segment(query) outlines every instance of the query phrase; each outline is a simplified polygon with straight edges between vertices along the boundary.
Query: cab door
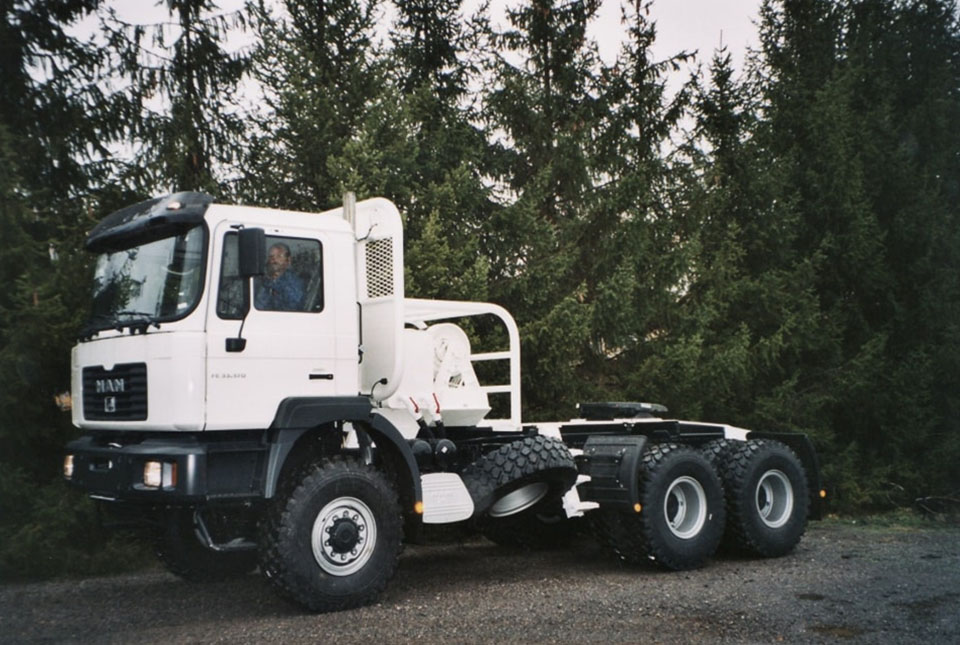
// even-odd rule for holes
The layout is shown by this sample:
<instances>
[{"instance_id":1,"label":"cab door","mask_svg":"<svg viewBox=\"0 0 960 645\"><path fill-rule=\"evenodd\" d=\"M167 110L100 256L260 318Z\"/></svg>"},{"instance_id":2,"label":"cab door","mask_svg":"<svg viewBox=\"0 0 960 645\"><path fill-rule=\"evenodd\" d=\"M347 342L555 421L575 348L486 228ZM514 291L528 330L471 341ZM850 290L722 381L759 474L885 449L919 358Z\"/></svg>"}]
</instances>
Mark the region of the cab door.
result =
<instances>
[{"instance_id":1,"label":"cab door","mask_svg":"<svg viewBox=\"0 0 960 645\"><path fill-rule=\"evenodd\" d=\"M211 283L215 291L208 315L207 380L207 429L266 428L271 424L281 401L286 398L327 396L356 391L355 378L350 378L351 369L356 370L356 342L343 324L339 324L329 286L336 284L333 264L327 256L335 242L322 232L293 228L267 228L266 235L267 274L248 281L240 278L238 266L238 235L235 227L226 221L215 230L214 257L219 259ZM227 340L242 337L245 341L241 350L237 342Z\"/></svg>"}]
</instances>

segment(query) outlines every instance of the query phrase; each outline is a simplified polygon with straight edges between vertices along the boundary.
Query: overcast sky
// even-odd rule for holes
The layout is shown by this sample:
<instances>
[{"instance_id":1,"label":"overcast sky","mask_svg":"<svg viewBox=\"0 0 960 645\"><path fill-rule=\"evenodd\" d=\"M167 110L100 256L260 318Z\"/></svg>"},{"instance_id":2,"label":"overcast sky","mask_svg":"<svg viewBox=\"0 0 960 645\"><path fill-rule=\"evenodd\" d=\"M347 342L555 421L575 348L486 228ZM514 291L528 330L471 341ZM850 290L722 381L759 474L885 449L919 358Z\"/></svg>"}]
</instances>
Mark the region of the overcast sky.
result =
<instances>
[{"instance_id":1,"label":"overcast sky","mask_svg":"<svg viewBox=\"0 0 960 645\"><path fill-rule=\"evenodd\" d=\"M760 0L655 0L651 10L651 19L657 24L657 39L654 50L659 58L664 58L684 50L699 50L699 60L708 62L713 51L720 46L721 36L733 56L736 67L740 69L746 47L756 45L756 29L753 23L758 14ZM615 56L626 31L621 22L621 0L603 0L598 18L590 31L598 42L604 59L610 60ZM491 9L495 25L498 20L506 26L504 7L518 4L517 0L491 0ZM464 6L476 6L481 3L477 0L466 0Z\"/></svg>"},{"instance_id":2,"label":"overcast sky","mask_svg":"<svg viewBox=\"0 0 960 645\"><path fill-rule=\"evenodd\" d=\"M740 70L746 47L756 44L756 30L753 22L757 16L760 0L655 0L650 15L657 25L657 40L653 50L658 58L664 58L684 50L699 50L699 61L707 62L715 49L723 42L732 54L736 68ZM591 34L599 44L602 56L609 61L613 59L625 34L625 28L621 23L621 0L602 0L599 16L592 27ZM150 23L164 18L166 0L152 2L148 0L112 0L109 4L115 7L122 18L131 22ZM519 4L518 0L491 0L491 13L494 24L507 25L505 7ZM243 0L217 0L218 5L223 11L233 10L243 5ZM481 4L480 0L465 0L463 7L466 14L472 13ZM383 19L386 24L390 19L389 11ZM90 29L94 28L95 22L90 21Z\"/></svg>"}]
</instances>

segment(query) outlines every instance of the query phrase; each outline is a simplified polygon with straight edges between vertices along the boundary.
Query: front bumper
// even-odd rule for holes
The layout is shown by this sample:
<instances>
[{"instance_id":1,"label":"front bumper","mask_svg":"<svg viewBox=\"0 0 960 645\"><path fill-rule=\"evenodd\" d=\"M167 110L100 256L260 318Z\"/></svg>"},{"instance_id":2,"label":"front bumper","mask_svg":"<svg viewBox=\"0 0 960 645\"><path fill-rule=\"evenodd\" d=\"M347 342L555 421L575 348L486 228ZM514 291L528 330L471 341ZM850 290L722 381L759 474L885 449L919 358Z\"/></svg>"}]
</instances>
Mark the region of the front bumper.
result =
<instances>
[{"instance_id":1,"label":"front bumper","mask_svg":"<svg viewBox=\"0 0 960 645\"><path fill-rule=\"evenodd\" d=\"M214 501L240 501L263 498L263 476L266 451L263 443L254 439L210 442L196 436L150 436L115 440L111 437L88 435L69 443L65 452L73 457L73 474L67 480L70 485L84 491L94 498L112 501L126 501L152 504L209 502ZM160 462L171 472L175 472L175 481L166 481L159 488L144 484L144 467L149 462Z\"/></svg>"}]
</instances>

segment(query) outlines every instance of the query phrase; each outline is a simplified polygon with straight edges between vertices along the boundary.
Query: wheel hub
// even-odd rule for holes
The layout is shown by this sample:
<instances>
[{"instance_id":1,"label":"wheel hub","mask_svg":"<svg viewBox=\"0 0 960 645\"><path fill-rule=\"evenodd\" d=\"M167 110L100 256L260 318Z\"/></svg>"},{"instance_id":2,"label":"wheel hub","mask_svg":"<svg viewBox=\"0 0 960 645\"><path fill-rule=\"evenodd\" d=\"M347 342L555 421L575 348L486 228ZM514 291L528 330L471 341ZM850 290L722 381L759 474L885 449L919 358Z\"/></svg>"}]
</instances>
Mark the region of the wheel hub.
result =
<instances>
[{"instance_id":1,"label":"wheel hub","mask_svg":"<svg viewBox=\"0 0 960 645\"><path fill-rule=\"evenodd\" d=\"M759 480L756 491L756 503L758 514L765 525L771 528L779 528L788 522L792 514L794 503L794 496L792 484L785 474L779 470L769 470Z\"/></svg>"},{"instance_id":2,"label":"wheel hub","mask_svg":"<svg viewBox=\"0 0 960 645\"><path fill-rule=\"evenodd\" d=\"M326 504L317 516L311 532L311 546L315 560L324 571L334 576L346 576L360 570L369 560L373 553L376 542L376 522L372 511L363 501L350 497L340 497Z\"/></svg>"},{"instance_id":3,"label":"wheel hub","mask_svg":"<svg viewBox=\"0 0 960 645\"><path fill-rule=\"evenodd\" d=\"M705 491L699 481L689 476L684 476L678 478L671 483L664 500L664 516L671 533L681 539L691 539L700 533L706 521L707 511L707 503Z\"/></svg>"},{"instance_id":4,"label":"wheel hub","mask_svg":"<svg viewBox=\"0 0 960 645\"><path fill-rule=\"evenodd\" d=\"M354 549L360 542L361 538L361 528L352 517L342 517L335 520L333 526L325 529L328 533L329 544L335 553L347 553Z\"/></svg>"},{"instance_id":5,"label":"wheel hub","mask_svg":"<svg viewBox=\"0 0 960 645\"><path fill-rule=\"evenodd\" d=\"M531 507L545 497L549 491L549 485L544 482L535 482L519 488L503 496L492 505L489 511L490 517L502 517L512 515Z\"/></svg>"}]
</instances>

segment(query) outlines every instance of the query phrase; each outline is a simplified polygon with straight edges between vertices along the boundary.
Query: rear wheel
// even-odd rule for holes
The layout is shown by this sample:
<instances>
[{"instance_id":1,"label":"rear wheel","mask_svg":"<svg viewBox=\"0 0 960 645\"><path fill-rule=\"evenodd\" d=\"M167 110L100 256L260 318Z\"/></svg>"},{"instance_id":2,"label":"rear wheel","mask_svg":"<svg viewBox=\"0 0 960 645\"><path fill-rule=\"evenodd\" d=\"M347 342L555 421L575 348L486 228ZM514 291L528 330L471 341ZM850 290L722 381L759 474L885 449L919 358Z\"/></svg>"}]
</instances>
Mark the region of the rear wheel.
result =
<instances>
[{"instance_id":1,"label":"rear wheel","mask_svg":"<svg viewBox=\"0 0 960 645\"><path fill-rule=\"evenodd\" d=\"M644 453L639 474L641 513L603 509L590 513L602 542L623 560L636 563L651 560L663 567L678 570L700 567L714 553L723 535L724 523L723 492L718 476L706 458L693 449L673 444L652 444Z\"/></svg>"},{"instance_id":2,"label":"rear wheel","mask_svg":"<svg viewBox=\"0 0 960 645\"><path fill-rule=\"evenodd\" d=\"M384 588L396 569L403 531L399 505L395 491L382 472L353 460L337 458L327 460L305 473L301 481L286 498L277 500L261 530L261 569L283 595L313 611L336 611L372 603Z\"/></svg>"},{"instance_id":3,"label":"rear wheel","mask_svg":"<svg viewBox=\"0 0 960 645\"><path fill-rule=\"evenodd\" d=\"M809 504L808 486L805 472L800 461L790 448L778 441L764 440L752 440L741 443L731 442L719 460L721 476L725 484L728 522L725 544L737 550L766 557L777 557L790 552L800 540L805 530Z\"/></svg>"}]
</instances>

